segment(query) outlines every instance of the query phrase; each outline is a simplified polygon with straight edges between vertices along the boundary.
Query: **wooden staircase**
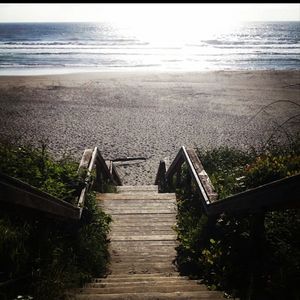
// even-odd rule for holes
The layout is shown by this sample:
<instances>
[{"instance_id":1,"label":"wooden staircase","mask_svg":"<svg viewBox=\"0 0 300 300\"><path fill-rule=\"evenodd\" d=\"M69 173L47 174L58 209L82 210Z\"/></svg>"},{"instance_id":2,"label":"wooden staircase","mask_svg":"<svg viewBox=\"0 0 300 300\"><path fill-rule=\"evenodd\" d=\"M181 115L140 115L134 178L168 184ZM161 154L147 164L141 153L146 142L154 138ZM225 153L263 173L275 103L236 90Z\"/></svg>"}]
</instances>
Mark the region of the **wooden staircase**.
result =
<instances>
[{"instance_id":1,"label":"wooden staircase","mask_svg":"<svg viewBox=\"0 0 300 300\"><path fill-rule=\"evenodd\" d=\"M113 221L110 236L111 241L110 248L111 257L110 272L107 278L95 278L92 283L87 284L76 293L75 299L93 300L100 299L117 299L122 300L143 299L147 300L170 299L223 299L223 293L208 290L204 285L184 277L180 276L172 262L175 258L176 234L172 228L176 222L176 196L172 193L158 193L157 186L119 186L118 193L98 194L97 199L101 207L112 216Z\"/></svg>"}]
</instances>

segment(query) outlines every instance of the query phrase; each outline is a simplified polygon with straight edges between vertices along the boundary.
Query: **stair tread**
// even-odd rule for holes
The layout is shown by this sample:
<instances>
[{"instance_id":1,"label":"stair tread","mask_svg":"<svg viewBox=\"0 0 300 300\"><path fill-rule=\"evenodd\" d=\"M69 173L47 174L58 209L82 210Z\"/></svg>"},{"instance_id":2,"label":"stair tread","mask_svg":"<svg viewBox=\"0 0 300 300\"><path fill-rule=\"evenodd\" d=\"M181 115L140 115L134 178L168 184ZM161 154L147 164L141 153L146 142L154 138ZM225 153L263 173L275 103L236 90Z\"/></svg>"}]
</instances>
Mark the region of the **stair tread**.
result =
<instances>
[{"instance_id":1,"label":"stair tread","mask_svg":"<svg viewBox=\"0 0 300 300\"><path fill-rule=\"evenodd\" d=\"M173 199L171 200L176 200L176 195L173 193L165 193L161 194L157 193L102 193L98 193L96 197L96 200L101 201L105 201L130 200L164 200L164 199L168 200Z\"/></svg>"},{"instance_id":2,"label":"stair tread","mask_svg":"<svg viewBox=\"0 0 300 300\"><path fill-rule=\"evenodd\" d=\"M126 293L130 292L134 293L155 292L161 292L165 293L170 292L175 292L196 291L200 291L204 293L208 292L207 288L203 285L197 285L196 283L193 285L188 285L184 283L179 284L178 283L169 285L165 284L163 286L159 285L134 285L128 286L108 287L98 287L100 288L95 287L83 288L78 291L81 293L103 294Z\"/></svg>"}]
</instances>

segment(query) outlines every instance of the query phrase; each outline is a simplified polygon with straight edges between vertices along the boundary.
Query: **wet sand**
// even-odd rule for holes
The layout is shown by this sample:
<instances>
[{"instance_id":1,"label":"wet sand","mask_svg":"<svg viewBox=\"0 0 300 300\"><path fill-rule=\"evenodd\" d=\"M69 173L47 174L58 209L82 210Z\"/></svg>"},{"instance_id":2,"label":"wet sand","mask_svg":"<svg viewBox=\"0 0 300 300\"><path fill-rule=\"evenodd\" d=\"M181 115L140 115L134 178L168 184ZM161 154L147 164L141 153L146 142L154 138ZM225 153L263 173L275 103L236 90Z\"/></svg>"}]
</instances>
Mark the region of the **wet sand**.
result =
<instances>
[{"instance_id":1,"label":"wet sand","mask_svg":"<svg viewBox=\"0 0 300 300\"><path fill-rule=\"evenodd\" d=\"M284 139L287 131L292 133L299 132L299 118L292 117L300 113L299 106L287 101L291 101L300 105L300 71L220 71L216 72L186 73L144 73L138 72L88 73L61 75L0 77L0 139L19 139L24 142L47 141L52 153L59 157L64 151L68 151L79 161L84 149L98 146L105 159L112 159L128 157L143 157L147 160L135 161L119 167L124 184L153 184L160 159L167 157L173 159L181 146L198 147L205 149L226 145L241 147L260 146L274 133L280 139ZM265 105L281 100L268 107L252 119ZM276 127L291 118L279 131Z\"/></svg>"}]
</instances>

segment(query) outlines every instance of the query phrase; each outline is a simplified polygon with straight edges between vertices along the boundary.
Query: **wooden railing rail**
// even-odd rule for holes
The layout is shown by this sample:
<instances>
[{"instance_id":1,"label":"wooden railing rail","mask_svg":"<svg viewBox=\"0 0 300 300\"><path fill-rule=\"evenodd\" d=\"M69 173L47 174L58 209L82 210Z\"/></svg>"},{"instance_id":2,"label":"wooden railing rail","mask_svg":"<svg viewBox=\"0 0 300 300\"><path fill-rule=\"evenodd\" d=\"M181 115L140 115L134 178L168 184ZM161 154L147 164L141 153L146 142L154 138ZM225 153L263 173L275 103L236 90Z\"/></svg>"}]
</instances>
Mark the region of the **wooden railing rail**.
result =
<instances>
[{"instance_id":1,"label":"wooden railing rail","mask_svg":"<svg viewBox=\"0 0 300 300\"><path fill-rule=\"evenodd\" d=\"M70 220L68 219L79 220L80 216L80 212L78 208L71 204L67 202L57 198L15 178L0 173L0 207L16 207L33 210L35 212L40 212L45 214L54 218Z\"/></svg>"},{"instance_id":2,"label":"wooden railing rail","mask_svg":"<svg viewBox=\"0 0 300 300\"><path fill-rule=\"evenodd\" d=\"M69 220L67 219L80 220L82 209L84 206L84 201L87 193L91 187L100 187L104 179L108 179L112 185L121 185L121 180L113 164L110 171L97 147L93 149L86 149L81 159L78 171L88 168L85 181L85 185L81 192L76 206L57 198L13 177L0 173L0 206L3 208L11 208L15 206L22 208L31 210L35 212L40 212L45 214L50 217L55 218ZM96 169L96 177L93 178L92 173L93 169Z\"/></svg>"},{"instance_id":3,"label":"wooden railing rail","mask_svg":"<svg viewBox=\"0 0 300 300\"><path fill-rule=\"evenodd\" d=\"M79 167L78 171L80 172L83 169L87 167L87 172L85 180L85 185L80 194L77 205L80 211L80 216L81 216L84 205L85 199L88 191L89 191L92 184L91 175L92 177L92 170L94 166L97 152L97 148L95 148L92 152L90 148L85 150L81 161Z\"/></svg>"},{"instance_id":4,"label":"wooden railing rail","mask_svg":"<svg viewBox=\"0 0 300 300\"><path fill-rule=\"evenodd\" d=\"M229 213L252 212L281 209L284 208L300 208L300 174L272 182L234 195L217 201L217 194L214 190L209 178L203 167L201 162L196 153L193 149L187 149L183 146L179 151L168 170L164 170L164 166L161 160L156 178L155 183L159 185L159 190L165 190L174 188L174 182L173 177L176 173L176 185L178 186L181 181L180 177L182 164L186 162L190 176L195 180L200 196L200 200L204 209L204 212L208 215L216 215L225 212Z\"/></svg>"},{"instance_id":5,"label":"wooden railing rail","mask_svg":"<svg viewBox=\"0 0 300 300\"><path fill-rule=\"evenodd\" d=\"M87 173L85 181L85 186L82 190L77 205L80 210L81 215L87 193L92 187L99 191L103 192L103 186L105 181L107 181L113 185L122 185L121 180L112 162L111 162L109 168L97 147L93 149L87 149L85 150L79 165L78 173L82 170L87 168ZM92 172L95 168L95 176L94 178Z\"/></svg>"},{"instance_id":6,"label":"wooden railing rail","mask_svg":"<svg viewBox=\"0 0 300 300\"><path fill-rule=\"evenodd\" d=\"M188 183L186 184L191 184L191 179L193 178L197 186L201 199L202 205L205 211L207 211L207 206L212 203L217 199L217 194L214 190L209 178L204 169L201 162L193 149L186 149L183 145L168 169L166 171L165 162L161 160L159 167L156 178L155 182L159 187L160 192L166 188L171 190L174 185L173 180L173 176L176 175L176 186L180 185L182 180L181 175L181 170L183 163L187 164L189 173L186 179Z\"/></svg>"},{"instance_id":7,"label":"wooden railing rail","mask_svg":"<svg viewBox=\"0 0 300 300\"><path fill-rule=\"evenodd\" d=\"M285 178L266 184L245 191L212 203L208 209L208 215L214 215L222 213L222 212L235 213L239 214L240 212L253 213L261 211L265 211L295 208L300 208L300 174Z\"/></svg>"}]
</instances>

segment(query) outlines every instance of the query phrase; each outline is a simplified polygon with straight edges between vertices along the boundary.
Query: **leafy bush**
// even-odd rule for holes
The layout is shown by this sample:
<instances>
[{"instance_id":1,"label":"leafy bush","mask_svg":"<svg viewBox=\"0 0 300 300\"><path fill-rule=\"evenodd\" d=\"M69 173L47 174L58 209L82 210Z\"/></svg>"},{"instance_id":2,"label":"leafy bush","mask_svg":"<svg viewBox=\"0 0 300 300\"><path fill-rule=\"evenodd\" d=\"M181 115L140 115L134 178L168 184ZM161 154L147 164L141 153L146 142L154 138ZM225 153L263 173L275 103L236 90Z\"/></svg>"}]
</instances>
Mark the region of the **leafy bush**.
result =
<instances>
[{"instance_id":1,"label":"leafy bush","mask_svg":"<svg viewBox=\"0 0 300 300\"><path fill-rule=\"evenodd\" d=\"M19 179L37 188L63 200L73 203L84 185L84 178L85 174L77 174L78 163L75 163L70 157L66 156L57 161L53 160L47 150L47 147L43 142L40 147L35 147L28 145L19 145L1 142L0 145L0 154L1 158L0 165L0 172L4 173L11 176Z\"/></svg>"},{"instance_id":2,"label":"leafy bush","mask_svg":"<svg viewBox=\"0 0 300 300\"><path fill-rule=\"evenodd\" d=\"M61 221L23 215L17 212L12 213L0 211L0 269L1 281L21 277L25 275L30 275L30 282L25 286L14 286L14 290L10 292L11 297L18 291L29 295L26 299L32 296L37 300L47 300L62 299L65 290L73 287L77 287L93 277L99 277L106 273L106 265L109 258L107 237L111 217L96 206L95 193L90 192L87 196L81 218L79 222L65 223ZM0 172L16 177L55 196L72 203L79 194L84 183L84 174L77 175L78 164L67 158L57 161L52 159L44 146L37 148L29 146L17 146L3 142L0 146Z\"/></svg>"},{"instance_id":3,"label":"leafy bush","mask_svg":"<svg viewBox=\"0 0 300 300\"><path fill-rule=\"evenodd\" d=\"M244 190L246 186L244 182L245 171L245 167L253 161L255 157L256 153L254 149L252 149L246 152L237 149L226 147L221 147L216 149L206 151L202 151L198 148L198 155L215 188L218 195L221 199Z\"/></svg>"},{"instance_id":4,"label":"leafy bush","mask_svg":"<svg viewBox=\"0 0 300 300\"><path fill-rule=\"evenodd\" d=\"M108 234L111 217L96 207L95 193L90 193L87 198L85 207L83 211L82 217L78 224L74 223L67 225L57 221L50 222L46 220L36 219L30 220L15 216L8 216L2 212L0 219L0 260L1 272L7 275L5 279L16 278L24 275L31 274L32 276L30 285L27 286L25 291L36 299L50 300L55 299L61 299L66 289L79 286L93 277L101 277L106 271L106 265L109 258L107 233Z\"/></svg>"},{"instance_id":5,"label":"leafy bush","mask_svg":"<svg viewBox=\"0 0 300 300\"><path fill-rule=\"evenodd\" d=\"M267 154L256 157L255 161L251 164L247 166L244 171L245 177L245 185L249 188L268 183L279 179L298 174L300 170L300 155L294 153L290 153L286 155L273 155L267 152Z\"/></svg>"},{"instance_id":6,"label":"leafy bush","mask_svg":"<svg viewBox=\"0 0 300 300\"><path fill-rule=\"evenodd\" d=\"M106 265L109 258L107 233L108 234L111 218L102 211L97 208L94 193L90 193L87 198L82 217L79 224L66 228L59 226L54 230L52 225L47 240L40 245L39 249L43 255L35 257L37 263L34 272L34 277L35 281L32 287L33 291L34 299L57 299L62 296L65 290L73 287L77 287L88 281L93 277L100 277L106 273Z\"/></svg>"},{"instance_id":7,"label":"leafy bush","mask_svg":"<svg viewBox=\"0 0 300 300\"><path fill-rule=\"evenodd\" d=\"M250 233L253 225L256 221L252 215L229 215L223 214L210 219L203 213L197 192L192 181L191 186L182 185L177 189L178 199L177 233L179 242L176 261L182 274L201 279L212 289L220 289L233 296L243 299L261 299L268 300L291 299L296 300L300 299L300 246L299 232L300 228L300 210L288 210L273 212L266 212L265 217L265 240L262 245L260 262L256 261L255 255ZM225 147L204 152L199 151L199 156L217 191L221 198L276 180L300 173L300 165L299 146L289 147L272 146L262 151L251 149L246 152ZM255 291L252 284L253 280L259 280L261 284L261 291ZM256 269L258 265L261 270L261 278L256 277ZM187 174L182 172L183 179Z\"/></svg>"},{"instance_id":8,"label":"leafy bush","mask_svg":"<svg viewBox=\"0 0 300 300\"><path fill-rule=\"evenodd\" d=\"M300 141L296 143L288 146L271 145L273 146L260 151L253 149L247 151L243 151L234 148L222 147L216 149L205 151L198 150L198 155L216 190L220 199L227 197L245 190L251 188L300 173Z\"/></svg>"}]
</instances>

